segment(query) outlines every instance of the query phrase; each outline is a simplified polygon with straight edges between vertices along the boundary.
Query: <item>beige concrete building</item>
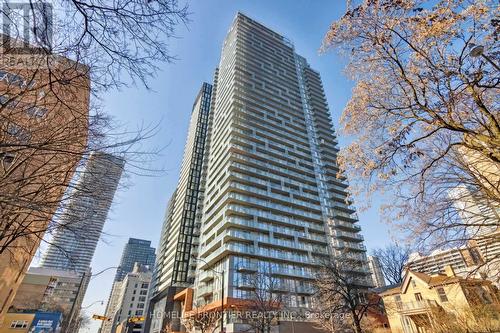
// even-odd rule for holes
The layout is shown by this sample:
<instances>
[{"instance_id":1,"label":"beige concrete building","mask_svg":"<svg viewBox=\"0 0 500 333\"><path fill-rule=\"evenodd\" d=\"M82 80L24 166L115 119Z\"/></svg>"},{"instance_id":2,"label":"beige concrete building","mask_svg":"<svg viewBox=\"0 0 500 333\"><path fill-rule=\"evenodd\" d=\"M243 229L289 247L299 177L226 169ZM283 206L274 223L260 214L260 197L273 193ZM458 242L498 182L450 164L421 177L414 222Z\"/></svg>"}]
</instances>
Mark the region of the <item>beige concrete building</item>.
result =
<instances>
[{"instance_id":1,"label":"beige concrete building","mask_svg":"<svg viewBox=\"0 0 500 333\"><path fill-rule=\"evenodd\" d=\"M0 322L8 309L44 234L65 193L87 143L89 100L90 89L87 68L66 59L54 58L50 62L42 61L34 55L10 54L0 48L0 112L2 116L0 129L0 201ZM31 57L29 63L25 57Z\"/></svg>"},{"instance_id":2,"label":"beige concrete building","mask_svg":"<svg viewBox=\"0 0 500 333\"><path fill-rule=\"evenodd\" d=\"M494 288L490 281L470 278L466 279L456 275L450 265L445 268L446 274L435 274L431 275L408 270L402 283L396 287L383 291L380 295L383 299L390 324L392 333L431 333L437 322L436 313L458 316L464 311L468 311L477 306L489 306L496 311L500 310L500 305L498 297L498 289Z\"/></svg>"},{"instance_id":3,"label":"beige concrete building","mask_svg":"<svg viewBox=\"0 0 500 333\"><path fill-rule=\"evenodd\" d=\"M11 306L11 311L27 310L60 311L63 315L63 320L62 327L66 328L73 322L71 326L75 324L89 281L90 273L85 276L71 271L32 267L28 271L19 287Z\"/></svg>"},{"instance_id":4,"label":"beige concrete building","mask_svg":"<svg viewBox=\"0 0 500 333\"><path fill-rule=\"evenodd\" d=\"M147 266L137 265L136 263L132 272L128 273L125 277L123 281L118 281L114 283L112 292L105 316L112 319L109 321L103 321L100 333L116 333L123 327L131 326L127 333L142 333L144 321L142 318L146 316L147 306L147 302L149 294L149 289L152 277L152 273ZM129 319L137 319L133 324L129 324Z\"/></svg>"}]
</instances>

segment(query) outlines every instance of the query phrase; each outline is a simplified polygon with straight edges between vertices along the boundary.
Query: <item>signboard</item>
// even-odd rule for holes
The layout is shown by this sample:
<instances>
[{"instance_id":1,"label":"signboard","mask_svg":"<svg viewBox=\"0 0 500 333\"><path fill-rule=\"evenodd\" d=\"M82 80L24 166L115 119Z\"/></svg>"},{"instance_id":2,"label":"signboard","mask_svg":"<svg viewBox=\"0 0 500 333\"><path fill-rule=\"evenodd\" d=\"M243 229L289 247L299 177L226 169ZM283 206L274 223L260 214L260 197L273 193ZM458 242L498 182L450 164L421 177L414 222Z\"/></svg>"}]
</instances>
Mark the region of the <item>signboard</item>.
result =
<instances>
[{"instance_id":1,"label":"signboard","mask_svg":"<svg viewBox=\"0 0 500 333\"><path fill-rule=\"evenodd\" d=\"M31 333L60 333L60 326L62 319L62 313L58 312L36 312L32 325L29 331Z\"/></svg>"},{"instance_id":2,"label":"signboard","mask_svg":"<svg viewBox=\"0 0 500 333\"><path fill-rule=\"evenodd\" d=\"M107 317L95 314L92 317L92 319L96 320L109 321L112 319Z\"/></svg>"}]
</instances>

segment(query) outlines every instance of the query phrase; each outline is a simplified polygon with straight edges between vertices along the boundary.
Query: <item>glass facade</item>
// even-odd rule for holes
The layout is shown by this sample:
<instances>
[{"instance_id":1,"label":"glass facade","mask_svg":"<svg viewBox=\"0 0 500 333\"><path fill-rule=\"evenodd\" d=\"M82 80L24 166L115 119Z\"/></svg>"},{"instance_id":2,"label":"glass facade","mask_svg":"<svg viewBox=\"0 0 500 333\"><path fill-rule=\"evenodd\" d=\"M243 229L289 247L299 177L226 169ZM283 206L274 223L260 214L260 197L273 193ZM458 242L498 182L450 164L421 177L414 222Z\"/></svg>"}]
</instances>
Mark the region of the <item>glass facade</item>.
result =
<instances>
[{"instance_id":1,"label":"glass facade","mask_svg":"<svg viewBox=\"0 0 500 333\"><path fill-rule=\"evenodd\" d=\"M221 298L221 277L211 271L225 272L225 297L248 298L252 292L248 281L256 271L270 273L278 283L277 292L282 292L289 307L311 307L312 301L314 271L325 257L348 254L366 263L366 253L355 210L348 199L347 180L338 177L337 155L338 147L321 81L320 75L310 67L304 58L296 54L293 46L287 39L244 15L238 14L225 39L215 84L212 117L209 128L210 146L207 152L208 158L200 235L199 260L195 290L198 303L210 303ZM369 272L366 266L353 273L364 277L369 286Z\"/></svg>"},{"instance_id":2,"label":"glass facade","mask_svg":"<svg viewBox=\"0 0 500 333\"><path fill-rule=\"evenodd\" d=\"M156 268L154 286L156 293L160 292L171 286L188 286L193 284L195 264L191 257L197 255L197 249L199 230L198 205L201 195L201 178L211 97L212 85L204 83L199 92L193 106L181 170L177 187L169 202L162 231Z\"/></svg>"},{"instance_id":3,"label":"glass facade","mask_svg":"<svg viewBox=\"0 0 500 333\"><path fill-rule=\"evenodd\" d=\"M129 238L129 242L125 245L119 267L117 270L115 277L115 281L122 281L126 275L128 273L133 271L134 265L136 262L142 265L148 266L151 270L153 269L156 257L155 254L155 248L151 247L151 241L133 238Z\"/></svg>"},{"instance_id":4,"label":"glass facade","mask_svg":"<svg viewBox=\"0 0 500 333\"><path fill-rule=\"evenodd\" d=\"M109 210L123 170L125 161L118 157L102 152L93 152L89 157L82 175L73 188L66 207L63 207L63 212L58 224L59 226L42 260L41 267L75 271L79 273L83 273L88 271Z\"/></svg>"},{"instance_id":5,"label":"glass facade","mask_svg":"<svg viewBox=\"0 0 500 333\"><path fill-rule=\"evenodd\" d=\"M209 304L222 298L223 280L225 298L250 298L252 294L251 278L258 272L270 274L276 282L273 293L281 293L288 307L309 308L312 304L314 274L323 259L346 254L366 264L352 272L369 287L370 283L366 254L355 210L348 198L347 181L338 176L337 154L339 150L322 85L320 75L310 67L304 58L296 54L293 46L287 39L244 15L238 13L225 39L219 65L215 73L214 83L206 102L211 99L206 119L193 112L178 186L169 204L164 223L155 280L157 296L168 286L194 286L195 305ZM167 310L169 301L165 293L153 301ZM201 127L205 139L203 148L193 148ZM158 333L163 325L160 321L152 320L150 332ZM187 189L197 191L198 196L193 200ZM194 179L190 164L195 167ZM198 260L190 260L194 254ZM186 244L191 244L189 253Z\"/></svg>"}]
</instances>

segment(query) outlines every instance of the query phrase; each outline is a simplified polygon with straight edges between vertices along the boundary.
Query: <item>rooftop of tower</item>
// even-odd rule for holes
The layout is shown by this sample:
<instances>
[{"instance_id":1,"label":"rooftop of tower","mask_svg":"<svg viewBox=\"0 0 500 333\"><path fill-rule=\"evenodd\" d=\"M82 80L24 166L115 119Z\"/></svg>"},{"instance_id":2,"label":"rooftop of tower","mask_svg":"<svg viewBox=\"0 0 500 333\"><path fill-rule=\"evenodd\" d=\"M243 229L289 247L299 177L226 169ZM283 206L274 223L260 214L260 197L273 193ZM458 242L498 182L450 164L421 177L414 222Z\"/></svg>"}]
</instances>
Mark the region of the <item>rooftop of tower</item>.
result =
<instances>
[{"instance_id":1,"label":"rooftop of tower","mask_svg":"<svg viewBox=\"0 0 500 333\"><path fill-rule=\"evenodd\" d=\"M267 31L271 34L275 36L276 38L280 39L293 49L294 49L294 45L292 41L288 38L274 29L272 29L260 22L254 19L240 11L238 11L235 16L235 17L231 26L233 26L237 19L244 19L249 21L255 24L260 26L262 29Z\"/></svg>"}]
</instances>

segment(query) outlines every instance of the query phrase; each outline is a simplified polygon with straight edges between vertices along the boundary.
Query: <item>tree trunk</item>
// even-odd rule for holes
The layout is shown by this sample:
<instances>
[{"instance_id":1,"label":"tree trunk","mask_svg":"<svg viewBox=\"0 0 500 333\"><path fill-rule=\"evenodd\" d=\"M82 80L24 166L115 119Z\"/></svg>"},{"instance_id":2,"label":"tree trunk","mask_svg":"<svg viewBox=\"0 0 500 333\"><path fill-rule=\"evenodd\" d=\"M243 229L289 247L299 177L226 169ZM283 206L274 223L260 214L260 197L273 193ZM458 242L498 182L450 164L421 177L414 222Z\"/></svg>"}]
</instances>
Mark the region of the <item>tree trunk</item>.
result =
<instances>
[{"instance_id":1,"label":"tree trunk","mask_svg":"<svg viewBox=\"0 0 500 333\"><path fill-rule=\"evenodd\" d=\"M361 321L356 314L355 311L352 311L353 320L354 328L355 333L363 333L362 330L361 325Z\"/></svg>"}]
</instances>

